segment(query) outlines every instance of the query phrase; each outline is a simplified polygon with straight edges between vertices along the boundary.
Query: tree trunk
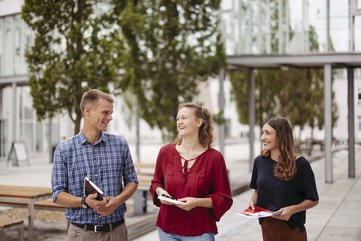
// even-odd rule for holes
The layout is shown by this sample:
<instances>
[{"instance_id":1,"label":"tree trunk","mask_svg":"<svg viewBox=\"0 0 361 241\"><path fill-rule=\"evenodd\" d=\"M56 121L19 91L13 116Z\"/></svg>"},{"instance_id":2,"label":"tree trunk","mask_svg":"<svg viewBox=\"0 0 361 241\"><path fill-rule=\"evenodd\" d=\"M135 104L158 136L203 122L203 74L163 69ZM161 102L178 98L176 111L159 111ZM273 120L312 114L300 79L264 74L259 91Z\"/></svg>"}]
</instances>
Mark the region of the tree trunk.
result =
<instances>
[{"instance_id":1,"label":"tree trunk","mask_svg":"<svg viewBox=\"0 0 361 241\"><path fill-rule=\"evenodd\" d=\"M80 131L80 126L82 115L78 113L77 112L76 117L74 124L74 135L79 133Z\"/></svg>"}]
</instances>

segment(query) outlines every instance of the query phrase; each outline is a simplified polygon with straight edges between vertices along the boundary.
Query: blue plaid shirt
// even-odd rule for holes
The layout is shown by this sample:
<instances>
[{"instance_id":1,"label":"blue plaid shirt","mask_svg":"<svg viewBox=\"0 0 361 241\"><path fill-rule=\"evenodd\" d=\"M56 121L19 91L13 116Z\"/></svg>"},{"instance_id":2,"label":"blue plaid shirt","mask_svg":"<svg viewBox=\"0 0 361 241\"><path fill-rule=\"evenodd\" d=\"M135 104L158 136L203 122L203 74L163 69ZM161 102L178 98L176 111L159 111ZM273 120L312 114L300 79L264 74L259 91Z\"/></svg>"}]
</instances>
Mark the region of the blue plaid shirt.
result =
<instances>
[{"instance_id":1,"label":"blue plaid shirt","mask_svg":"<svg viewBox=\"0 0 361 241\"><path fill-rule=\"evenodd\" d=\"M83 184L86 176L91 180L104 192L104 196L115 196L119 195L125 185L131 182L138 183L137 178L129 148L125 139L121 137L102 132L101 136L95 145L91 144L81 132L67 141L58 145L54 153L54 159L51 182L52 186L52 197L55 201L60 192L66 192L80 197L84 196ZM114 222L123 218L126 211L126 206L124 202L114 213L106 217L100 217L94 209L68 208L65 213L66 218L72 222L82 224L88 223L101 225Z\"/></svg>"}]
</instances>

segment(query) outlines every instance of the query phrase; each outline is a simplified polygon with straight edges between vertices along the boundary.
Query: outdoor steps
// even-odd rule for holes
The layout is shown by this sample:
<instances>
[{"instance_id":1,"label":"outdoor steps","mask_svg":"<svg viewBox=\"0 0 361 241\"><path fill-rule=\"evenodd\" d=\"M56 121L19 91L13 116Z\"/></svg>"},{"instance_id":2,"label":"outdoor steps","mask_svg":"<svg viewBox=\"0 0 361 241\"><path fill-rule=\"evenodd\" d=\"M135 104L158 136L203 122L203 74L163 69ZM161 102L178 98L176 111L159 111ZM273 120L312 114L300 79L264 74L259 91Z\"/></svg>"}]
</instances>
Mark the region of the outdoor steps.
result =
<instances>
[{"instance_id":1,"label":"outdoor steps","mask_svg":"<svg viewBox=\"0 0 361 241\"><path fill-rule=\"evenodd\" d=\"M141 216L133 216L130 218L125 217L128 230L128 236L129 240L132 240L141 236L156 229L156 221L158 213L159 212L154 212L150 214L145 214Z\"/></svg>"}]
</instances>

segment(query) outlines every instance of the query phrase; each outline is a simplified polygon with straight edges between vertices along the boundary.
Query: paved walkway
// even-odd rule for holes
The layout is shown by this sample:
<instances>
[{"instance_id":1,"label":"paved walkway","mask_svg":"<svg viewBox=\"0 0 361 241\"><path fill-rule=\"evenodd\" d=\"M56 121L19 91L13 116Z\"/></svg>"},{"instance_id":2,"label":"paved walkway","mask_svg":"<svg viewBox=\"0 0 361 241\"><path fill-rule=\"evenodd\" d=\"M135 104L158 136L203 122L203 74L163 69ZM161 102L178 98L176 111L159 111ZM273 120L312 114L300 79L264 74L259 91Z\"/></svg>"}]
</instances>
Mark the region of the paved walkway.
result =
<instances>
[{"instance_id":1,"label":"paved walkway","mask_svg":"<svg viewBox=\"0 0 361 241\"><path fill-rule=\"evenodd\" d=\"M348 179L348 171L347 150L337 152L333 156L334 174L334 180L333 184L326 184L324 172L324 158L311 164L314 171L318 188L320 200L319 205L314 208L307 211L306 227L308 231L308 240L313 241L361 241L361 210L359 206L361 203L361 178L360 180L361 171L360 167L361 161L361 153L359 150L356 156L357 164L356 168L357 172L356 178L352 179ZM235 197L235 203L231 211L227 213L223 220L219 224L220 230L220 234L216 240L245 241L254 241L262 240L260 227L257 220L248 220L244 218L236 216L235 212L244 208L248 201L252 191L250 190Z\"/></svg>"},{"instance_id":2,"label":"paved walkway","mask_svg":"<svg viewBox=\"0 0 361 241\"><path fill-rule=\"evenodd\" d=\"M312 167L315 173L320 199L319 205L307 212L307 221L306 226L310 241L361 241L361 235L361 195L361 147L358 146L356 156L356 178L348 179L348 167L347 150L342 150L333 154L333 170L334 184L326 184L324 174L324 158L312 162ZM257 220L251 220L238 216L236 212L245 208L251 195L251 190L244 190L248 185L250 179L249 166L247 159L248 155L248 144L244 143L227 145L225 157L230 174L232 190L243 189L242 193L234 196L234 204L218 224L219 230L216 240L225 241L225 240L238 241L246 240L249 241L262 241L261 232ZM30 158L31 167L24 163L19 167L6 166L6 161L0 161L0 184L43 186L50 186L51 166L48 155L35 155ZM141 149L142 157L142 161L146 162L150 162L154 161L159 149L160 145L148 145ZM42 236L38 239L46 241L65 240L65 224L60 229L54 230L53 235ZM158 240L157 232L154 231L135 239L137 241L151 241ZM142 221L145 217L127 217L127 223L129 224ZM52 224L45 224L46 228L52 227ZM259 148L260 145L256 143L255 147ZM131 151L136 149L131 146ZM155 213L153 208L151 212ZM259 153L256 149L255 153Z\"/></svg>"},{"instance_id":3,"label":"paved walkway","mask_svg":"<svg viewBox=\"0 0 361 241\"><path fill-rule=\"evenodd\" d=\"M356 178L348 179L348 152L344 149L333 154L333 174L334 182L331 184L325 184L324 163L324 157L311 163L315 175L320 199L320 203L314 208L307 211L307 217L306 226L308 233L308 241L361 241L361 178L361 147L358 147L356 154ZM234 197L234 203L231 209L222 218L218 225L219 233L216 237L216 241L262 241L261 230L257 220L244 218L236 214L238 210L243 210L248 203L252 190L248 190ZM158 232L154 231L134 240L139 241L145 241L158 240L157 233Z\"/></svg>"}]
</instances>

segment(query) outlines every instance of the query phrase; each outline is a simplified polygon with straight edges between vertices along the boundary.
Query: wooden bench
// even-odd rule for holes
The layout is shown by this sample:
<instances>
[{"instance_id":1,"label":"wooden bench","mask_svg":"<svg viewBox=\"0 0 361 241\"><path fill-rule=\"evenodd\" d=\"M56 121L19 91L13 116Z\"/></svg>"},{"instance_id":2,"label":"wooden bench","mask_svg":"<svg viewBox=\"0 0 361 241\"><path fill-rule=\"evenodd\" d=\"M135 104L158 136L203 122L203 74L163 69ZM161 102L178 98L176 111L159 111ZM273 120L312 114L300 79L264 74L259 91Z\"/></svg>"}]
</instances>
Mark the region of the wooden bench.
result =
<instances>
[{"instance_id":1,"label":"wooden bench","mask_svg":"<svg viewBox=\"0 0 361 241\"><path fill-rule=\"evenodd\" d=\"M134 206L134 215L141 215L147 213L147 202L149 189L151 182L152 178L148 175L144 176L139 174L138 179L139 182L137 191L133 194ZM34 210L41 210L60 211L64 212L66 208L60 205L53 202L51 198L46 200L38 201L34 203ZM16 202L4 201L0 201L0 205L3 206L23 208L27 208L29 203L25 202ZM151 165L144 165L148 167Z\"/></svg>"},{"instance_id":2,"label":"wooden bench","mask_svg":"<svg viewBox=\"0 0 361 241\"><path fill-rule=\"evenodd\" d=\"M154 163L135 162L134 165L136 169L139 183L138 185L138 189L136 191L133 196L134 204L134 215L141 215L147 213L147 202L149 189L154 172L155 168L155 163Z\"/></svg>"},{"instance_id":3,"label":"wooden bench","mask_svg":"<svg viewBox=\"0 0 361 241\"><path fill-rule=\"evenodd\" d=\"M50 210L61 211L65 211L66 208L58 204L54 203L51 199L46 199L48 200L43 200L35 202L34 205L34 209L43 210ZM26 208L28 207L28 203L24 202L11 202L5 201L7 202L1 201L0 200L0 205L2 206L17 207L22 208Z\"/></svg>"},{"instance_id":4,"label":"wooden bench","mask_svg":"<svg viewBox=\"0 0 361 241\"><path fill-rule=\"evenodd\" d=\"M36 209L56 211L65 211L66 208L65 207L58 204L54 203L52 199L47 199L49 200L44 200L35 202L34 206L35 208Z\"/></svg>"},{"instance_id":5,"label":"wooden bench","mask_svg":"<svg viewBox=\"0 0 361 241\"><path fill-rule=\"evenodd\" d=\"M139 182L138 187L136 191L133 196L134 204L134 215L141 215L147 213L147 203L149 188L151 183L152 177L146 176L138 176L138 180Z\"/></svg>"},{"instance_id":6,"label":"wooden bench","mask_svg":"<svg viewBox=\"0 0 361 241\"><path fill-rule=\"evenodd\" d=\"M9 230L17 230L19 235L19 240L22 241L23 241L24 237L24 222L23 220L15 219L4 219L0 220L0 241L4 241L8 239L5 239L5 232Z\"/></svg>"},{"instance_id":7,"label":"wooden bench","mask_svg":"<svg viewBox=\"0 0 361 241\"><path fill-rule=\"evenodd\" d=\"M154 174L155 167L155 163L149 163L138 162L134 163L134 164L137 171L137 174L141 176L153 176Z\"/></svg>"}]
</instances>

